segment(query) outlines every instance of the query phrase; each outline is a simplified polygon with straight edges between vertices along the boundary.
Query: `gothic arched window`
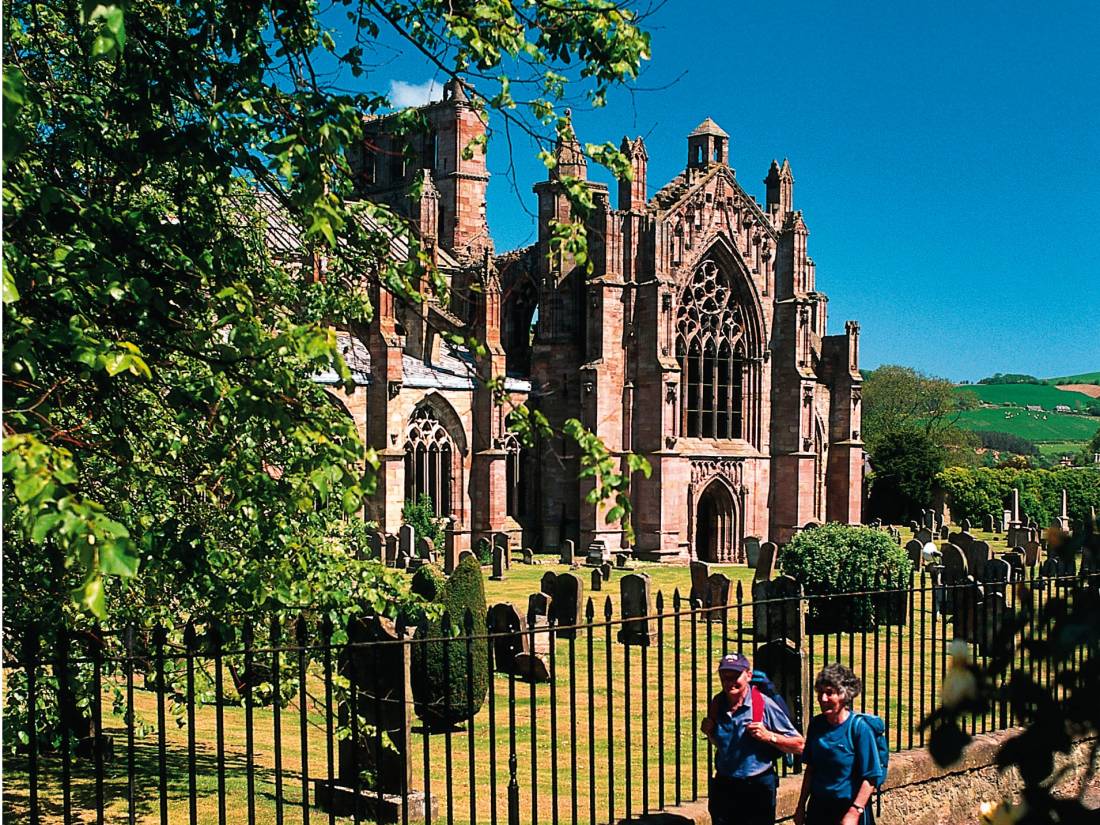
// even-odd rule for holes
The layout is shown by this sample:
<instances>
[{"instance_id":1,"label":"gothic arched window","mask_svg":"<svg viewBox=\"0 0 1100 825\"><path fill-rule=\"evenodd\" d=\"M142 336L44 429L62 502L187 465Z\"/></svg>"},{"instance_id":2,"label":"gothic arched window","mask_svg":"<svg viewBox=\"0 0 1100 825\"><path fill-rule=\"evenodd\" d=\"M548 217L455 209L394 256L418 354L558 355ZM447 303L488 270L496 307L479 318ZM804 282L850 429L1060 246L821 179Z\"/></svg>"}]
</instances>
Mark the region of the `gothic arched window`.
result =
<instances>
[{"instance_id":1,"label":"gothic arched window","mask_svg":"<svg viewBox=\"0 0 1100 825\"><path fill-rule=\"evenodd\" d=\"M742 438L742 403L744 352L742 312L727 277L713 261L703 261L682 295L677 314L676 354L681 370L682 395L681 436L728 439Z\"/></svg>"},{"instance_id":2,"label":"gothic arched window","mask_svg":"<svg viewBox=\"0 0 1100 825\"><path fill-rule=\"evenodd\" d=\"M506 453L506 514L513 518L518 518L524 515L524 498L523 475L521 471L521 445L514 433L507 432L503 439L503 446Z\"/></svg>"},{"instance_id":3,"label":"gothic arched window","mask_svg":"<svg viewBox=\"0 0 1100 825\"><path fill-rule=\"evenodd\" d=\"M452 515L452 462L455 455L455 449L450 436L430 407L423 406L416 409L412 415L406 432L405 453L405 501L416 501L425 493L431 501L434 513L438 518Z\"/></svg>"}]
</instances>

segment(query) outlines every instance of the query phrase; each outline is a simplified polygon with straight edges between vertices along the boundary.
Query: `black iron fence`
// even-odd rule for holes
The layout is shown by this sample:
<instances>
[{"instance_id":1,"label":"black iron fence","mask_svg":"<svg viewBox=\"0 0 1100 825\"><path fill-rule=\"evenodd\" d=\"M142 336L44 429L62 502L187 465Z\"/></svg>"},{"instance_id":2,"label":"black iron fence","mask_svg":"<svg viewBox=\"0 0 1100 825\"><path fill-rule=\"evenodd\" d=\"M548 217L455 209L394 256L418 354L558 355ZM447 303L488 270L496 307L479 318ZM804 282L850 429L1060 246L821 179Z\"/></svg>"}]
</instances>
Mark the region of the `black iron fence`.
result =
<instances>
[{"instance_id":1,"label":"black iron fence","mask_svg":"<svg viewBox=\"0 0 1100 825\"><path fill-rule=\"evenodd\" d=\"M400 624L369 618L346 627L308 611L165 628L56 634L32 627L22 635L22 649L5 650L4 818L27 822L354 822L611 823L674 806L704 795L714 756L698 728L718 684L714 663L724 651L743 650L774 680L803 729L813 713L812 678L825 662L840 661L855 669L865 684L854 708L883 716L896 751L925 745L921 720L943 700L941 686L952 656L965 653L979 664L998 653L1046 686L1064 684L1089 651L1083 647L1057 668L1030 643L1044 636L1042 605L1053 597L1073 601L1100 581L1095 574L1044 578L1020 568L1001 580L944 585L935 573L915 572L902 588L867 588L827 599L784 590L790 582L755 584L755 600L742 584L667 598L658 591L641 613L623 596L586 599L576 623L561 623L556 612L520 617L504 632L474 634L470 615L429 639ZM974 733L1017 724L1014 706L1002 699L969 720Z\"/></svg>"}]
</instances>

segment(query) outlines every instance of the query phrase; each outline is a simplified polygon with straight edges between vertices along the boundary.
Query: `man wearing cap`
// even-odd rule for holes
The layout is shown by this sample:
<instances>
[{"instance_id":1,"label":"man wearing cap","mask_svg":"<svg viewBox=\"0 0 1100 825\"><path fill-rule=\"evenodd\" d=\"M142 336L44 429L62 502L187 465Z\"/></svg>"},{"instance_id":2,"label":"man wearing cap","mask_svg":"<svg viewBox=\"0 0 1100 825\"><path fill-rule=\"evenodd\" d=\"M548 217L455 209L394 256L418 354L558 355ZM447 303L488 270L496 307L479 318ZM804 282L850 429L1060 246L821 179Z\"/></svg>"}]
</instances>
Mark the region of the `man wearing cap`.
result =
<instances>
[{"instance_id":1,"label":"man wearing cap","mask_svg":"<svg viewBox=\"0 0 1100 825\"><path fill-rule=\"evenodd\" d=\"M736 653L723 656L717 664L722 689L710 702L707 715L701 725L701 730L716 748L715 774L710 783L708 806L713 825L774 825L777 782L774 760L782 753L801 754L805 740L774 700L749 685L752 674L750 662L743 654Z\"/></svg>"}]
</instances>

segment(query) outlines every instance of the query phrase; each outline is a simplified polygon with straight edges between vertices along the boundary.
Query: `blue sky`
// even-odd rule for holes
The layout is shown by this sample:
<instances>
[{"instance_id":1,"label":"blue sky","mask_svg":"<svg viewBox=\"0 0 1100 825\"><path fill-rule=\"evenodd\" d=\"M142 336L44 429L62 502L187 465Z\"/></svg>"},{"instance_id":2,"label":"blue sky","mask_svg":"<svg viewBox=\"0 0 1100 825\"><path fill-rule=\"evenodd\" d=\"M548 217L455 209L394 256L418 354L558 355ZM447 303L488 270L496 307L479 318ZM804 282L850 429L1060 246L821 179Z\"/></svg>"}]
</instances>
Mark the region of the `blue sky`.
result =
<instances>
[{"instance_id":1,"label":"blue sky","mask_svg":"<svg viewBox=\"0 0 1100 825\"><path fill-rule=\"evenodd\" d=\"M1100 5L1093 3L738 3L669 1L648 20L654 51L635 92L617 91L603 110L573 109L580 140L597 143L641 134L648 146L650 195L683 167L687 132L709 115L730 134L730 161L744 187L763 201L763 179L771 158L790 158L795 177L795 206L805 212L819 288L830 296L830 332L840 331L849 317L861 321L863 367L895 362L960 381L1008 371L1048 376L1100 369L1100 208L1100 64L1093 53L1100 38ZM500 140L490 144L490 224L500 251L532 242L535 228L508 179L508 147ZM371 84L413 102L433 77L432 68L410 54L381 52ZM532 209L531 185L546 175L531 146L520 140L514 144L514 186Z\"/></svg>"}]
</instances>

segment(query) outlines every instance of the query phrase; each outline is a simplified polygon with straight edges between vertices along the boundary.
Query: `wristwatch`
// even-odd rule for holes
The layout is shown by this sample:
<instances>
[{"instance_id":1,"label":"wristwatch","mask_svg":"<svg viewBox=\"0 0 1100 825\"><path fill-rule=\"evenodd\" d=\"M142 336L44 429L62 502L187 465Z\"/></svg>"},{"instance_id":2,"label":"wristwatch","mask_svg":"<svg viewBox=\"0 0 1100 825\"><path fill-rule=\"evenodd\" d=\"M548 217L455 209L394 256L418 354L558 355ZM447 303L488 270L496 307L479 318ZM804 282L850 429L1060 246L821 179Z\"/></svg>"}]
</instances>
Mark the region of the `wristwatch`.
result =
<instances>
[{"instance_id":1,"label":"wristwatch","mask_svg":"<svg viewBox=\"0 0 1100 825\"><path fill-rule=\"evenodd\" d=\"M861 816L864 811L865 807L860 805L853 802L850 807L854 808Z\"/></svg>"}]
</instances>

